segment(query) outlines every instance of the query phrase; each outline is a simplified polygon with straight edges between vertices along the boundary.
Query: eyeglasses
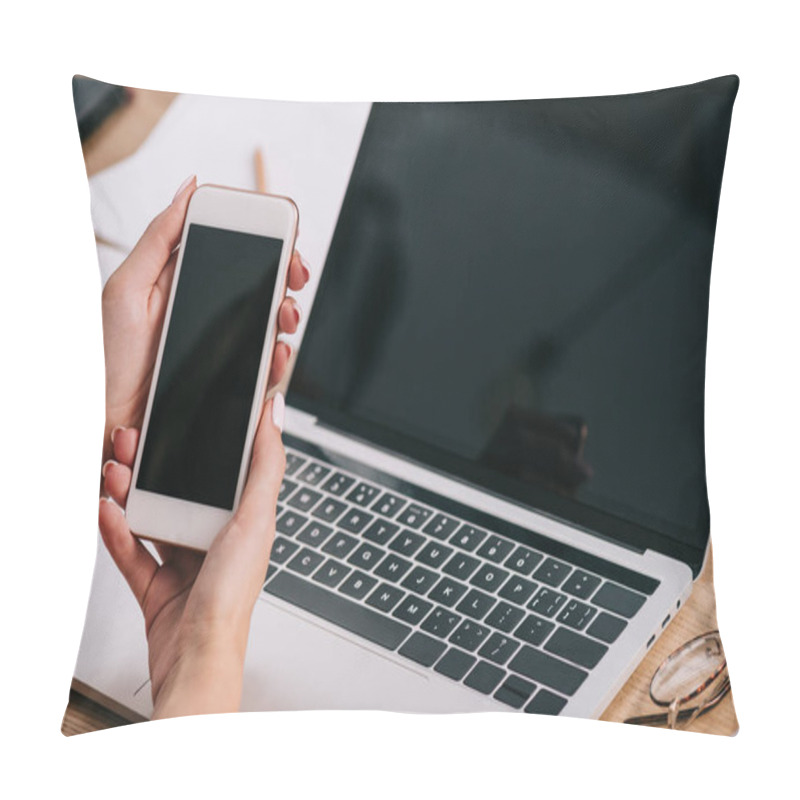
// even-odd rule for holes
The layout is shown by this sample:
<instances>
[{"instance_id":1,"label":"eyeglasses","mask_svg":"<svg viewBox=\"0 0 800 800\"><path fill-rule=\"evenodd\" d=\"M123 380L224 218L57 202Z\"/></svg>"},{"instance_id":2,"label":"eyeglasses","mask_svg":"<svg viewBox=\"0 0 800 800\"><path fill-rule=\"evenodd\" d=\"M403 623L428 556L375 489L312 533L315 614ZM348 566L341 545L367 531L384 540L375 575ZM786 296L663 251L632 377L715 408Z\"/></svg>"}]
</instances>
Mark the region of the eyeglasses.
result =
<instances>
[{"instance_id":1,"label":"eyeglasses","mask_svg":"<svg viewBox=\"0 0 800 800\"><path fill-rule=\"evenodd\" d=\"M700 716L714 709L730 691L730 683L725 655L718 631L711 631L687 642L668 656L661 664L653 675L650 685L650 697L655 704L667 708L666 713L654 714L629 718L624 721L629 724L650 725L666 725L670 728L687 728Z\"/></svg>"}]
</instances>

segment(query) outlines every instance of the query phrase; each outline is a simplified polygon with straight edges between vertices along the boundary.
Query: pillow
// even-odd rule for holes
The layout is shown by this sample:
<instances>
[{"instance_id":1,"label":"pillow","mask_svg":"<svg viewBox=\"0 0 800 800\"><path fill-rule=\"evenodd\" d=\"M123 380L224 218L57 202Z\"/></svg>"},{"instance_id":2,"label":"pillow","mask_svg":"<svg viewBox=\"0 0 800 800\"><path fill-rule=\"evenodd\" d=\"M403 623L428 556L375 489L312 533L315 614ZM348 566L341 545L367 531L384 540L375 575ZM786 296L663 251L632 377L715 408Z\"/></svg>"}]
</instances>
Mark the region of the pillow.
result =
<instances>
[{"instance_id":1,"label":"pillow","mask_svg":"<svg viewBox=\"0 0 800 800\"><path fill-rule=\"evenodd\" d=\"M458 103L289 103L147 92L75 77L74 96L89 180L103 296L107 398L139 368L144 377L126 402L108 402L100 519L102 537L64 732L200 711L320 708L375 708L432 712L498 710L588 717L733 735L738 727L715 613L703 438L704 369L711 259L728 133L739 78L728 76L687 86L631 95L527 101ZM301 318L284 324L275 365L276 389L286 393L294 371L284 425L285 476L278 446L263 490L278 497L257 525L268 530L264 559L238 564L236 548L216 547L207 556L134 538L123 515L154 360L185 210L198 182L290 196L300 208L300 253L287 307ZM165 254L156 265L131 252L142 236ZM211 686L202 676L223 670L231 679Z\"/></svg>"}]
</instances>

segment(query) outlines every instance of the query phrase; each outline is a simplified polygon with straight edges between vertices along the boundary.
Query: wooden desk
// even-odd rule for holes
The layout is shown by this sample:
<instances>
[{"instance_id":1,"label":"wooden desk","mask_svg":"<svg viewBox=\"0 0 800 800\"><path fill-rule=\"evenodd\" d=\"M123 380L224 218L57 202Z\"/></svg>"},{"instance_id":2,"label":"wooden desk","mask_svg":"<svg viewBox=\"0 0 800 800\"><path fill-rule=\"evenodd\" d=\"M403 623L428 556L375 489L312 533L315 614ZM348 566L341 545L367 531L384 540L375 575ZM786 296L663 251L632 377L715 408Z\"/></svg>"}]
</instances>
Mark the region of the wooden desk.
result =
<instances>
[{"instance_id":1,"label":"wooden desk","mask_svg":"<svg viewBox=\"0 0 800 800\"><path fill-rule=\"evenodd\" d=\"M710 553L705 569L696 583L693 594L602 716L601 720L619 722L628 717L660 711L649 699L649 681L656 668L669 653L693 637L717 628L715 597L713 587L712 557ZM174 94L133 89L130 102L112 117L85 143L83 148L87 171L90 176L133 153L153 128L174 98ZM126 724L123 718L73 690L62 724L62 733L69 735ZM711 712L695 721L691 731L733 736L739 729L731 693Z\"/></svg>"}]
</instances>

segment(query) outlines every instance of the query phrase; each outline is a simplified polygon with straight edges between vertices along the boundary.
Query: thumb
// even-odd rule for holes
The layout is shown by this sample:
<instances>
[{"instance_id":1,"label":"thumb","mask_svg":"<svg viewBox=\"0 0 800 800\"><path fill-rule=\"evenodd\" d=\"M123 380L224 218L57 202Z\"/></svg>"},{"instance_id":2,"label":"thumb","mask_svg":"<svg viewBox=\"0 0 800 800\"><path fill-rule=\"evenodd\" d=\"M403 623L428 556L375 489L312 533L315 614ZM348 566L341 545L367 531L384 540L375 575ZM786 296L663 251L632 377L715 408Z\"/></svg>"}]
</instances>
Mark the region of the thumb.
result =
<instances>
[{"instance_id":1,"label":"thumb","mask_svg":"<svg viewBox=\"0 0 800 800\"><path fill-rule=\"evenodd\" d=\"M282 393L277 393L271 400L265 403L254 442L250 470L237 513L240 522L244 527L271 519L275 513L278 495L285 470L285 453L281 437L284 416L285 402Z\"/></svg>"},{"instance_id":2,"label":"thumb","mask_svg":"<svg viewBox=\"0 0 800 800\"><path fill-rule=\"evenodd\" d=\"M172 253L179 244L189 202L197 186L195 176L191 176L179 188L171 204L152 220L124 263L120 268L129 278L146 287L152 287L165 267Z\"/></svg>"}]
</instances>

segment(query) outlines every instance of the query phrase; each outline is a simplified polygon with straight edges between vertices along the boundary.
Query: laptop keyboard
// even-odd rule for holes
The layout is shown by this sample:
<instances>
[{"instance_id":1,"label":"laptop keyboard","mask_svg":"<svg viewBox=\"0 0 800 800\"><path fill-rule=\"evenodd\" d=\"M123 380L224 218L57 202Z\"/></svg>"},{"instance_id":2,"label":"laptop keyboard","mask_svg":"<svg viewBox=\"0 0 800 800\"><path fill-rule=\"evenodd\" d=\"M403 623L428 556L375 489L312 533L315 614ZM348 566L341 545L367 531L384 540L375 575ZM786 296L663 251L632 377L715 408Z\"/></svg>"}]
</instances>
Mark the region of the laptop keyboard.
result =
<instances>
[{"instance_id":1,"label":"laptop keyboard","mask_svg":"<svg viewBox=\"0 0 800 800\"><path fill-rule=\"evenodd\" d=\"M528 713L559 714L659 584L657 581L435 495L337 457L335 465L320 450L286 435L286 474L279 495L277 529L264 591L481 693ZM473 524L475 517L494 524Z\"/></svg>"}]
</instances>

